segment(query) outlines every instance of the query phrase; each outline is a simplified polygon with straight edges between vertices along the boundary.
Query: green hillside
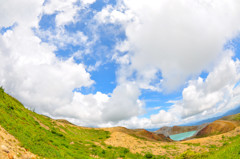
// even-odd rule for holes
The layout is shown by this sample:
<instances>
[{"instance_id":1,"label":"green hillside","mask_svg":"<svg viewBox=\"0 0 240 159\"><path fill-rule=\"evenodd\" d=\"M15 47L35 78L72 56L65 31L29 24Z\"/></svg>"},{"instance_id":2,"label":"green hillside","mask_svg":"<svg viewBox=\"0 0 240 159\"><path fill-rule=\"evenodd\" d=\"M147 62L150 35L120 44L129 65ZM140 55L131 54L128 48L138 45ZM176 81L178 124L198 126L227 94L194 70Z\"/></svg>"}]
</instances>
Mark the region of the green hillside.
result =
<instances>
[{"instance_id":1,"label":"green hillside","mask_svg":"<svg viewBox=\"0 0 240 159\"><path fill-rule=\"evenodd\" d=\"M191 140L187 141L189 143L179 142L171 142L151 141L152 145L144 145L154 149L154 145L159 148L159 153L162 149L166 150L165 155L160 156L155 156L150 153L144 152L141 154L135 153L137 154L131 153L129 149L121 147L117 147L106 145L104 141L110 137L110 132L97 129L80 127L72 124L64 120L54 120L48 117L38 114L27 109L17 100L4 92L4 90L0 87L0 124L6 131L14 136L20 142L22 147L37 155L39 158L60 159L74 159L97 158L110 158L108 159L123 158L129 159L154 158L156 159L161 158L175 157L181 159L196 159L200 158L219 159L236 159L240 158L240 135L228 136L222 135L220 141L222 144L221 146L213 145L203 145L199 143L191 143ZM229 116L222 119L237 122L240 120L240 114ZM142 139L138 138L139 144L148 141L147 139ZM203 151L195 152L196 149L209 150L207 151ZM236 129L237 134L240 134L240 129ZM184 151L180 149L188 146ZM21 154L19 156L21 159ZM165 145L158 145L163 144Z\"/></svg>"},{"instance_id":2,"label":"green hillside","mask_svg":"<svg viewBox=\"0 0 240 159\"><path fill-rule=\"evenodd\" d=\"M130 153L128 149L125 148L108 146L103 142L110 136L109 132L101 130L97 130L89 128L83 128L62 122L54 120L39 114L33 112L27 109L19 102L14 98L3 92L5 91L0 87L0 125L11 134L17 138L21 142L22 146L37 155L41 158L53 158L66 159L77 158L75 159L93 158L97 156L103 158L116 158L120 157L124 158L146 158L139 154L134 154Z\"/></svg>"}]
</instances>

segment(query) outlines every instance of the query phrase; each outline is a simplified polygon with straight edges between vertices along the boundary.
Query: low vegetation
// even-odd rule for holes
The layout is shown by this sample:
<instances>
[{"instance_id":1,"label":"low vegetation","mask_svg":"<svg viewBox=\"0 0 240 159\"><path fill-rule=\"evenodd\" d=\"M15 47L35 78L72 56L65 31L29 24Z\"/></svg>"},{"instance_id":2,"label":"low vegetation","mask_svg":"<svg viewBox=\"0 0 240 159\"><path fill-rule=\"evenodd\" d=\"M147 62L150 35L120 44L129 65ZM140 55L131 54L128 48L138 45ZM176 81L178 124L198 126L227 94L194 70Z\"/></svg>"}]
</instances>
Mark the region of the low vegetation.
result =
<instances>
[{"instance_id":1,"label":"low vegetation","mask_svg":"<svg viewBox=\"0 0 240 159\"><path fill-rule=\"evenodd\" d=\"M229 158L234 159L240 158L240 135L231 136L224 134L219 137L217 143L205 143L200 141L200 139L196 139L194 143L190 140L181 142L171 142L168 138L164 138L161 136L150 133L144 130L129 130L125 128L116 128L120 133L125 133L132 138L131 141L138 144L131 146L137 148L143 146L142 152L133 151L130 147L124 147L124 141L122 144L123 147L118 147L118 145L110 145L107 141L111 138L112 134L106 129L103 130L76 126L65 120L54 120L45 116L36 113L25 108L19 101L5 93L3 88L0 87L0 124L6 131L14 136L21 144L25 149L35 154L40 158L50 158L48 159L56 158L61 159L82 158L80 159L89 158L109 158L113 159L117 158L138 159L145 158L159 159L163 158L190 159L198 159L203 158L216 159L225 159ZM239 114L229 117L225 120L230 120L235 122L239 122L240 118Z\"/></svg>"},{"instance_id":2,"label":"low vegetation","mask_svg":"<svg viewBox=\"0 0 240 159\"><path fill-rule=\"evenodd\" d=\"M107 146L104 142L110 135L109 131L97 130L95 129L78 127L68 123L60 121L53 120L45 116L40 115L33 112L27 109L19 102L14 98L5 93L4 92L3 88L0 88L0 125L7 131L18 139L24 148L39 156L39 158L56 158L60 159L73 158L77 158L79 159L100 157L101 158L147 158L141 154L135 154L131 153L128 149L120 147ZM158 157L153 155L152 158L156 158Z\"/></svg>"},{"instance_id":3,"label":"low vegetation","mask_svg":"<svg viewBox=\"0 0 240 159\"><path fill-rule=\"evenodd\" d=\"M201 152L201 153L188 150L183 153L176 158L179 159L204 159L202 158L211 159L239 159L240 157L240 144L239 146L240 140L240 135L236 135L238 136L231 137L227 139L226 139L221 147L217 147L216 145L209 145L208 148L209 148L209 152Z\"/></svg>"}]
</instances>

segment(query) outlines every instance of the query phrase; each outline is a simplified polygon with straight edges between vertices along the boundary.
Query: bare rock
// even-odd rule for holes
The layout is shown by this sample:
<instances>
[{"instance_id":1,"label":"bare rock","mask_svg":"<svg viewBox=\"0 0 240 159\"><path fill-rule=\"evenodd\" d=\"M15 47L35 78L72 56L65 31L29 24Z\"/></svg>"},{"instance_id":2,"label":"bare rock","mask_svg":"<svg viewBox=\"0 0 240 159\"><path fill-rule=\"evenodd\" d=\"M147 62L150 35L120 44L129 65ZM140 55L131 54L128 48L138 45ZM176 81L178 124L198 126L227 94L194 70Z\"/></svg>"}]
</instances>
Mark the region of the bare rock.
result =
<instances>
[{"instance_id":1,"label":"bare rock","mask_svg":"<svg viewBox=\"0 0 240 159\"><path fill-rule=\"evenodd\" d=\"M3 151L7 153L9 153L9 149L4 145L1 145L2 152Z\"/></svg>"}]
</instances>

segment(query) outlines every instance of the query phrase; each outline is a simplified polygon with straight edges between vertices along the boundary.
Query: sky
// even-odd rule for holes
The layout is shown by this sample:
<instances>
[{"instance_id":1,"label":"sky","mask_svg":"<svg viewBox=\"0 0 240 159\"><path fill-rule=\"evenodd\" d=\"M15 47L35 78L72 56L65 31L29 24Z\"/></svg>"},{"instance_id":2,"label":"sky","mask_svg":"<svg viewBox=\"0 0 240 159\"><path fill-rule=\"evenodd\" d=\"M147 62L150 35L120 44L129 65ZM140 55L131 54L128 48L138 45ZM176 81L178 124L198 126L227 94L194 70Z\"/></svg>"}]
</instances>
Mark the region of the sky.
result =
<instances>
[{"instance_id":1,"label":"sky","mask_svg":"<svg viewBox=\"0 0 240 159\"><path fill-rule=\"evenodd\" d=\"M77 125L93 127L101 127L124 126L130 128L153 128L190 123L220 115L239 106L240 100L240 1L234 0L99 0L0 0L0 85L11 95L19 100L29 109L56 119L66 119Z\"/></svg>"}]
</instances>

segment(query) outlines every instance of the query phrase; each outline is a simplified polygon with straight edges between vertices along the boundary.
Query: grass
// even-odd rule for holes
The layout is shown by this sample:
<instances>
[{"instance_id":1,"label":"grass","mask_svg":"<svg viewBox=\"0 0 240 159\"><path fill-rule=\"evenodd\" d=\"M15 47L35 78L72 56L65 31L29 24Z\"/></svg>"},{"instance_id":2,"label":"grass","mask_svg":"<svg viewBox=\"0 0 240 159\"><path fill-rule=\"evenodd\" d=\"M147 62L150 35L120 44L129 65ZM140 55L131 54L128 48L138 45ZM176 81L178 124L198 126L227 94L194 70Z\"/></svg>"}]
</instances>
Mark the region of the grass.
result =
<instances>
[{"instance_id":1,"label":"grass","mask_svg":"<svg viewBox=\"0 0 240 159\"><path fill-rule=\"evenodd\" d=\"M225 137L224 139L225 141L222 146L218 148L216 145L212 145L206 146L209 148L209 152L203 152L199 153L189 150L186 151L176 158L177 159L239 159L240 157L240 135L239 135L226 139ZM215 150L218 149L217 151Z\"/></svg>"},{"instance_id":2,"label":"grass","mask_svg":"<svg viewBox=\"0 0 240 159\"><path fill-rule=\"evenodd\" d=\"M64 126L57 124L57 122L45 116L38 114L27 109L18 101L4 92L3 88L0 88L0 125L7 131L18 139L23 147L42 158L73 159L79 159L92 158L95 156L102 158L143 158L147 158L140 154L133 154L127 148L109 146L104 143L105 140L110 137L109 131L97 130L89 128L88 129L79 127L69 124L64 123L63 122ZM158 157L153 155L152 158L156 158ZM46 125L43 127L40 125Z\"/></svg>"},{"instance_id":3,"label":"grass","mask_svg":"<svg viewBox=\"0 0 240 159\"><path fill-rule=\"evenodd\" d=\"M0 86L0 125L17 139L19 140L22 146L41 158L72 159L85 159L97 157L113 159L117 158L136 159L143 159L150 158L154 159L169 158L166 156L155 156L149 152L145 152L145 154L133 154L128 149L121 147L115 147L110 145L106 145L104 141L110 137L110 132L88 128L82 128L71 124L66 121L56 121L42 115L40 115L25 108L19 101L5 93L3 89ZM176 157L176 159L200 159L204 158L211 159L236 159L240 158L240 135L230 138L222 135L222 140L223 146L219 147L215 145L200 145L200 143L183 143L189 146L206 146L209 150L209 152L196 152L188 150ZM161 147L167 150L173 150L178 151L178 149L175 145L169 144ZM240 120L239 115L237 115L232 119L238 121ZM143 142L147 141L144 137Z\"/></svg>"},{"instance_id":4,"label":"grass","mask_svg":"<svg viewBox=\"0 0 240 159\"><path fill-rule=\"evenodd\" d=\"M176 151L177 147L174 145L165 145L161 146L161 147L168 150L171 149L175 149Z\"/></svg>"},{"instance_id":5,"label":"grass","mask_svg":"<svg viewBox=\"0 0 240 159\"><path fill-rule=\"evenodd\" d=\"M187 145L190 146L200 146L200 143L182 143Z\"/></svg>"}]
</instances>

